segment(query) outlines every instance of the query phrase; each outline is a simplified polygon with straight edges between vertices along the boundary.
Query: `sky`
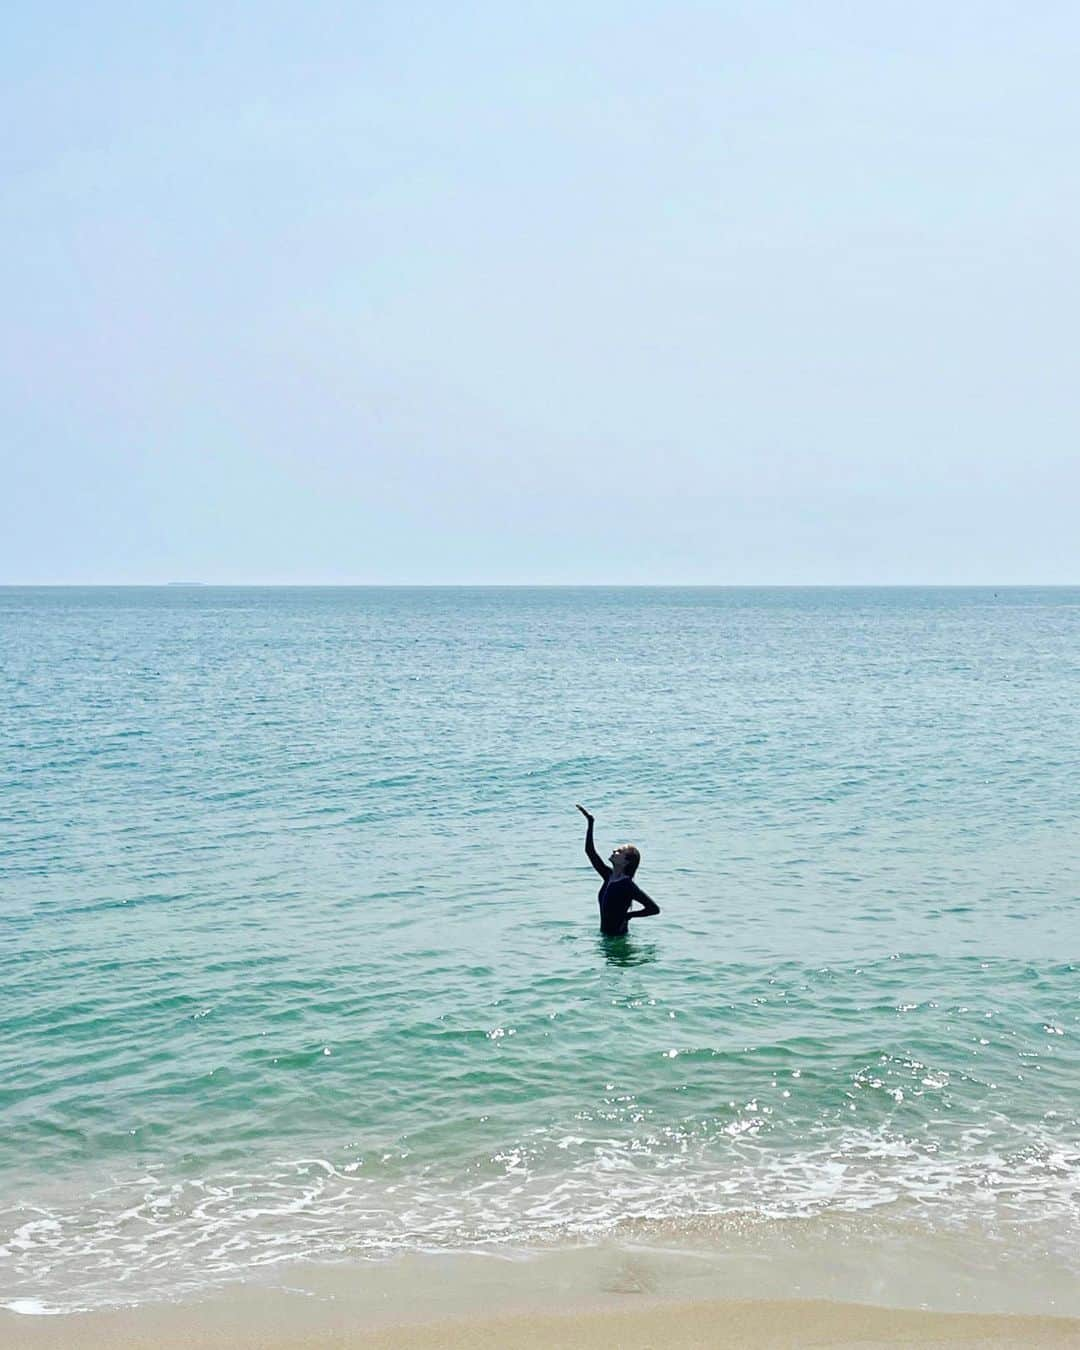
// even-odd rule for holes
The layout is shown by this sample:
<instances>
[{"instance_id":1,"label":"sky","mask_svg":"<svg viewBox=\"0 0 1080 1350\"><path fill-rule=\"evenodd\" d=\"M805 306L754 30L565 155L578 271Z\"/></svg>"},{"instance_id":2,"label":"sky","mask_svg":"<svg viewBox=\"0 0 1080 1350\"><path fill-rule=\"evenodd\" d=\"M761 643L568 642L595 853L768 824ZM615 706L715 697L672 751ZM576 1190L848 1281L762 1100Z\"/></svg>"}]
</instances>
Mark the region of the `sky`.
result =
<instances>
[{"instance_id":1,"label":"sky","mask_svg":"<svg viewBox=\"0 0 1080 1350\"><path fill-rule=\"evenodd\" d=\"M0 30L0 583L308 583L941 584L1080 583L1080 193L1080 7L1068 2L562 0L138 3L9 0Z\"/></svg>"}]
</instances>

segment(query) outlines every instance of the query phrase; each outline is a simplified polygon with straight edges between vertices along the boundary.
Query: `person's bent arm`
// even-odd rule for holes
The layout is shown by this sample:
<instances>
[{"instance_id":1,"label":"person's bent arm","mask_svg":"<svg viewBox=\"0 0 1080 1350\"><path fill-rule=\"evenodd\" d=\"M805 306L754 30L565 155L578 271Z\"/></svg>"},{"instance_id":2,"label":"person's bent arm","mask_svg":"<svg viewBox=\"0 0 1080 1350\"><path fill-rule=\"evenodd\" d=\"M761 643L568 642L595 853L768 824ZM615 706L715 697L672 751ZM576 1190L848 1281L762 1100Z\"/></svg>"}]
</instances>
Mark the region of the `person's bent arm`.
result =
<instances>
[{"instance_id":1,"label":"person's bent arm","mask_svg":"<svg viewBox=\"0 0 1080 1350\"><path fill-rule=\"evenodd\" d=\"M587 823L585 841L585 852L590 862L599 875L606 880L611 876L612 869L604 863L596 851L594 843L594 817L579 804L577 808L586 819Z\"/></svg>"},{"instance_id":2,"label":"person's bent arm","mask_svg":"<svg viewBox=\"0 0 1080 1350\"><path fill-rule=\"evenodd\" d=\"M641 909L629 910L626 917L629 919L654 916L660 914L660 907L644 892L634 883L634 898L642 905Z\"/></svg>"}]
</instances>

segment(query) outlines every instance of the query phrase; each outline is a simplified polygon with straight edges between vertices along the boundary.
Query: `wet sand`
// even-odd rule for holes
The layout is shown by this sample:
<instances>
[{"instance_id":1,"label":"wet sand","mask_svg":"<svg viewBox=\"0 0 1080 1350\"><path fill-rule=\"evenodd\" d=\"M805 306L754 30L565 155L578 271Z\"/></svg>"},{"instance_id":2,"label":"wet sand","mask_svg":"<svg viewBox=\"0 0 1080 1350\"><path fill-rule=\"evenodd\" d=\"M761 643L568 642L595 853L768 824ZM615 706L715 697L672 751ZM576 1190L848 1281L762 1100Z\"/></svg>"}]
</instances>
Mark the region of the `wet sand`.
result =
<instances>
[{"instance_id":1,"label":"wet sand","mask_svg":"<svg viewBox=\"0 0 1080 1350\"><path fill-rule=\"evenodd\" d=\"M19 1317L7 1313L0 1325L0 1341L9 1350L239 1350L474 1350L519 1347L523 1350L580 1347L584 1350L647 1350L687 1350L691 1347L731 1348L830 1347L869 1350L873 1347L957 1347L1016 1350L1020 1347L1080 1347L1080 1320L1046 1317L915 1312L819 1301L703 1301L673 1304L651 1302L635 1307L521 1313L493 1318L458 1317L427 1323L369 1326L355 1322L348 1307L247 1294L215 1303L57 1317Z\"/></svg>"},{"instance_id":2,"label":"wet sand","mask_svg":"<svg viewBox=\"0 0 1080 1350\"><path fill-rule=\"evenodd\" d=\"M930 1235L914 1226L832 1218L799 1225L752 1225L736 1239L656 1225L623 1240L553 1246L545 1251L407 1253L391 1260L273 1264L254 1279L205 1295L118 1309L59 1315L0 1312L0 1349L7 1350L397 1350L580 1347L591 1350L698 1347L923 1347L1075 1347L1080 1350L1080 1296L1072 1269L1049 1266L1021 1248L989 1247L984 1240ZM132 1298L139 1297L139 1270L132 1268Z\"/></svg>"}]
</instances>

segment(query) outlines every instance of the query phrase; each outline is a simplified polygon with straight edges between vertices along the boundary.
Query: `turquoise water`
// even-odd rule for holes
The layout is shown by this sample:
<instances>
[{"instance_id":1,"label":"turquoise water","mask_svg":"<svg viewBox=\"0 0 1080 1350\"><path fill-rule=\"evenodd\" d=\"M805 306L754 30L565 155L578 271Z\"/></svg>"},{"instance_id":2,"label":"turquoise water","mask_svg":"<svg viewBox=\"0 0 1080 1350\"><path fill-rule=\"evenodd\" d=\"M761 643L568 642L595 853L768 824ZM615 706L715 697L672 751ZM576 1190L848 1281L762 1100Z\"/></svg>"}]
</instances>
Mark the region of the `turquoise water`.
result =
<instances>
[{"instance_id":1,"label":"turquoise water","mask_svg":"<svg viewBox=\"0 0 1080 1350\"><path fill-rule=\"evenodd\" d=\"M366 589L9 589L0 590L3 831L0 844L0 1303L66 1308L196 1291L280 1262L588 1237L627 1226L871 1213L1036 1251L1074 1271L1080 1246L1080 724L1080 590ZM621 941L598 937L595 878L583 855L579 799L596 811L602 850L629 838L644 852L640 881L664 911Z\"/></svg>"}]
</instances>

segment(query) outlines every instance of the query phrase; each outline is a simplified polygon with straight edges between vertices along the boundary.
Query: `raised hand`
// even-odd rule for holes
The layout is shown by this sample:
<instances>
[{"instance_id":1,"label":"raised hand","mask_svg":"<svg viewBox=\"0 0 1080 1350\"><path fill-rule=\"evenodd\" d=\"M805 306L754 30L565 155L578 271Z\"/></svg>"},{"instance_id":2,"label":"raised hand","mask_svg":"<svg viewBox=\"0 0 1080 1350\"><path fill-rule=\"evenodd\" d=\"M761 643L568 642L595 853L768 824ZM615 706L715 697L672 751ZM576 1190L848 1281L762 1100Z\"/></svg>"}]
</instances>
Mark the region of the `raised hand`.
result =
<instances>
[{"instance_id":1,"label":"raised hand","mask_svg":"<svg viewBox=\"0 0 1080 1350\"><path fill-rule=\"evenodd\" d=\"M580 804L576 804L576 809L585 817L588 822L593 823L595 819L593 815L589 812Z\"/></svg>"}]
</instances>

